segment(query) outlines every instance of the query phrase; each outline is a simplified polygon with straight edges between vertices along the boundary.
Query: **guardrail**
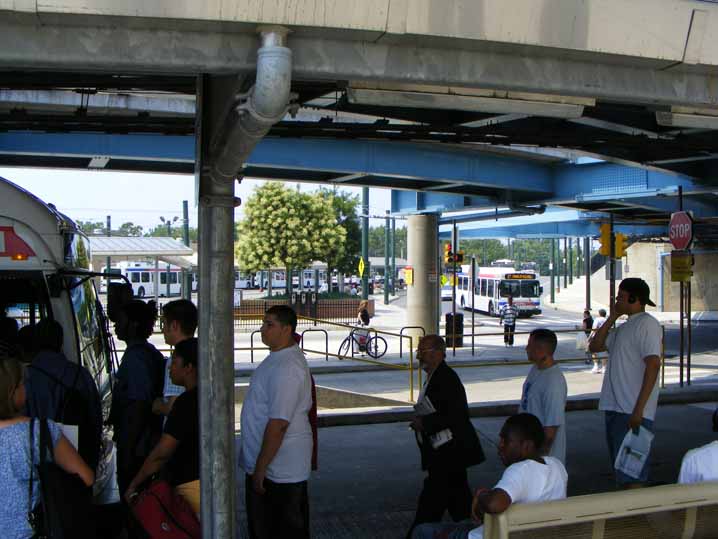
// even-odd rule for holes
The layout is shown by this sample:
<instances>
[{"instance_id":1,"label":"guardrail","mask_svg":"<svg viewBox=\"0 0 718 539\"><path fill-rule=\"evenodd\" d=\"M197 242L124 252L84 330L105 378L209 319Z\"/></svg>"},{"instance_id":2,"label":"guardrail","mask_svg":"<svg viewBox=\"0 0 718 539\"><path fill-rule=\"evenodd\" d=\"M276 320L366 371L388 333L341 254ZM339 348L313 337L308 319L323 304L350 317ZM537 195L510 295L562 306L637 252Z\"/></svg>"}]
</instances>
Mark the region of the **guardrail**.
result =
<instances>
[{"instance_id":1,"label":"guardrail","mask_svg":"<svg viewBox=\"0 0 718 539\"><path fill-rule=\"evenodd\" d=\"M421 330L423 336L427 335L425 329L421 326L405 326L401 328L400 327L399 335L403 335L405 330L413 329L420 330ZM403 356L403 341L404 340L400 339L399 356L401 359Z\"/></svg>"},{"instance_id":2,"label":"guardrail","mask_svg":"<svg viewBox=\"0 0 718 539\"><path fill-rule=\"evenodd\" d=\"M305 330L301 332L300 346L304 352L305 350L304 345L304 337L305 333L312 332L320 332L324 333L325 337L325 357L327 362L329 360L328 339L328 333L326 330L317 328L310 328Z\"/></svg>"},{"instance_id":3,"label":"guardrail","mask_svg":"<svg viewBox=\"0 0 718 539\"><path fill-rule=\"evenodd\" d=\"M672 537L686 539L711 538L716 536L718 489L715 482L660 486L616 492L609 492L571 497L558 501L524 504L513 504L503 514L485 514L483 539L509 539L514 536L527 537L534 539L553 539L557 537L589 537L596 539L607 537Z\"/></svg>"}]
</instances>

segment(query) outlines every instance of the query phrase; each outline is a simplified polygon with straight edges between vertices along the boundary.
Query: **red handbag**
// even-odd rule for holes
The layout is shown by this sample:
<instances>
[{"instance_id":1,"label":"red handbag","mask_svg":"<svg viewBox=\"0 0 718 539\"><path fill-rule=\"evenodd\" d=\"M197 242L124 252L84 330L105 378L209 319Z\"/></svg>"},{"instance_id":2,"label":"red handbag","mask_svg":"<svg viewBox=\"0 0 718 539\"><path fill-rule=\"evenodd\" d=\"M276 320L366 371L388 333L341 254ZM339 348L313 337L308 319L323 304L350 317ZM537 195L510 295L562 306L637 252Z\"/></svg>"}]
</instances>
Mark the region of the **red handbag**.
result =
<instances>
[{"instance_id":1,"label":"red handbag","mask_svg":"<svg viewBox=\"0 0 718 539\"><path fill-rule=\"evenodd\" d=\"M131 508L133 515L151 539L201 539L201 528L198 518L189 504L181 495L177 494L173 488L166 480L155 480L131 501Z\"/></svg>"}]
</instances>

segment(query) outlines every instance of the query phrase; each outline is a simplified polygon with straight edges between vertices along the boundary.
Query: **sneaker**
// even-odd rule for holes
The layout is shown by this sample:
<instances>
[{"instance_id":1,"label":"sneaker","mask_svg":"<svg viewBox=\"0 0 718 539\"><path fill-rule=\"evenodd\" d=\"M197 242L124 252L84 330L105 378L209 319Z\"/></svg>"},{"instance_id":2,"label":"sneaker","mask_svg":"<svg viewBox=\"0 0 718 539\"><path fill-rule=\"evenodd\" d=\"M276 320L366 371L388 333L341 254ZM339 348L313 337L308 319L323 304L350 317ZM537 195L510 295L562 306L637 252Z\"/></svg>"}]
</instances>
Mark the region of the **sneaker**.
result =
<instances>
[{"instance_id":1,"label":"sneaker","mask_svg":"<svg viewBox=\"0 0 718 539\"><path fill-rule=\"evenodd\" d=\"M594 365L591 371L592 374L596 374L601 372L601 370L595 365Z\"/></svg>"}]
</instances>

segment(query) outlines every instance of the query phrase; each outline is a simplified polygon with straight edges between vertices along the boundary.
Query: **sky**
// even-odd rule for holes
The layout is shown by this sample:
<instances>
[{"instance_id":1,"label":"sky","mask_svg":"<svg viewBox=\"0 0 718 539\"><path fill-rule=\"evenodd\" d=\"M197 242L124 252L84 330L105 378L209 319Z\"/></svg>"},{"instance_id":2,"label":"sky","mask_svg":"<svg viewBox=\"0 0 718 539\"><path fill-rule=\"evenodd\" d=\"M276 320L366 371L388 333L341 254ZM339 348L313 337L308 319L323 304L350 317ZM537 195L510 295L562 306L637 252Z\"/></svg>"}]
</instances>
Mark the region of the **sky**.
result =
<instances>
[{"instance_id":1,"label":"sky","mask_svg":"<svg viewBox=\"0 0 718 539\"><path fill-rule=\"evenodd\" d=\"M128 221L141 226L146 231L161 223L160 216L166 219L182 218L182 200L189 200L190 226L197 227L197 208L195 202L195 184L193 175L133 173L107 171L25 168L0 168L0 176L22 187L47 203L53 203L59 210L74 220L105 222L107 214L111 216L113 229ZM370 189L369 202L369 214L382 216L390 207L390 191L386 189ZM265 180L244 179L235 189L235 195L246 201L255 187L264 184ZM317 190L319 185L302 183L299 189L307 192ZM343 186L340 190L351 192L361 197L361 188ZM384 219L373 219L369 226L383 226ZM244 210L241 205L235 212L235 220L241 219ZM397 221L397 227L403 226L403 221Z\"/></svg>"}]
</instances>

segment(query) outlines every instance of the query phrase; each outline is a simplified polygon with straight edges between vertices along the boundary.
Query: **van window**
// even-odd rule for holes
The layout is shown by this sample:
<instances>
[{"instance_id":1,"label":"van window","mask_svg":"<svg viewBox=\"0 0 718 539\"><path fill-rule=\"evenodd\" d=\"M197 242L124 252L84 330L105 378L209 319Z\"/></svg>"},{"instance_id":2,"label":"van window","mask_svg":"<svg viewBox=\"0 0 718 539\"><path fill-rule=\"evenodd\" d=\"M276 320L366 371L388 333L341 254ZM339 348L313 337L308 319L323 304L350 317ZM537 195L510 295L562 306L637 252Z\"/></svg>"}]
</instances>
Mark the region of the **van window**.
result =
<instances>
[{"instance_id":1,"label":"van window","mask_svg":"<svg viewBox=\"0 0 718 539\"><path fill-rule=\"evenodd\" d=\"M130 274L131 278L131 282L134 283L139 283L140 281L140 274L137 272L133 272Z\"/></svg>"},{"instance_id":2,"label":"van window","mask_svg":"<svg viewBox=\"0 0 718 539\"><path fill-rule=\"evenodd\" d=\"M178 280L178 276L177 272L173 272L171 273L170 274L170 284L177 284Z\"/></svg>"},{"instance_id":3,"label":"van window","mask_svg":"<svg viewBox=\"0 0 718 539\"><path fill-rule=\"evenodd\" d=\"M142 283L149 283L150 281L150 276L149 272L141 272L141 279Z\"/></svg>"}]
</instances>

